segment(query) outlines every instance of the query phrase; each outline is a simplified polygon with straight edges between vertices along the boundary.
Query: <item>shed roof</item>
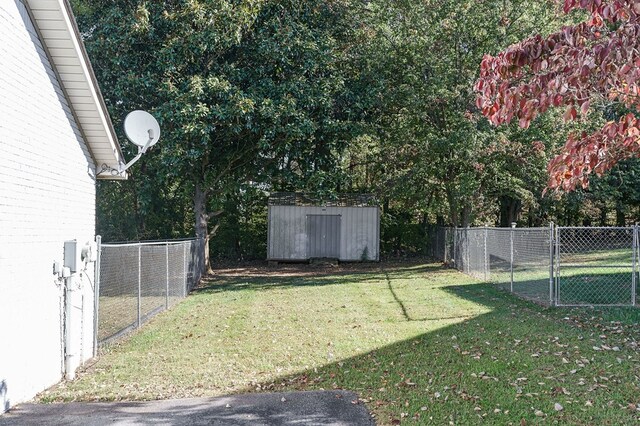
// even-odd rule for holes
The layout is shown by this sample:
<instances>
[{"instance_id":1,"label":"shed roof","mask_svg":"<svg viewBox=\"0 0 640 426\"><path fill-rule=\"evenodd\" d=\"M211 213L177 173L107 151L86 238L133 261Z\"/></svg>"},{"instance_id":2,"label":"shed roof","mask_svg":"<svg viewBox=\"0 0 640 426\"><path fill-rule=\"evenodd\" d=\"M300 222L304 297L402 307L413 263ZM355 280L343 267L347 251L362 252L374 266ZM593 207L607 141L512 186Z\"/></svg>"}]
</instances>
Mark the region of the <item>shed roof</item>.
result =
<instances>
[{"instance_id":1,"label":"shed roof","mask_svg":"<svg viewBox=\"0 0 640 426\"><path fill-rule=\"evenodd\" d=\"M28 9L39 36L60 83L98 169L105 165L110 168L117 169L119 164L125 162L118 140L83 43L68 0L23 0ZM103 179L126 179L126 174L113 176L109 172L96 177Z\"/></svg>"},{"instance_id":2,"label":"shed roof","mask_svg":"<svg viewBox=\"0 0 640 426\"><path fill-rule=\"evenodd\" d=\"M316 206L339 207L365 207L378 206L377 198L371 194L339 194L325 198L316 196L312 194L296 192L277 192L271 194L269 198L269 205L276 206Z\"/></svg>"}]
</instances>

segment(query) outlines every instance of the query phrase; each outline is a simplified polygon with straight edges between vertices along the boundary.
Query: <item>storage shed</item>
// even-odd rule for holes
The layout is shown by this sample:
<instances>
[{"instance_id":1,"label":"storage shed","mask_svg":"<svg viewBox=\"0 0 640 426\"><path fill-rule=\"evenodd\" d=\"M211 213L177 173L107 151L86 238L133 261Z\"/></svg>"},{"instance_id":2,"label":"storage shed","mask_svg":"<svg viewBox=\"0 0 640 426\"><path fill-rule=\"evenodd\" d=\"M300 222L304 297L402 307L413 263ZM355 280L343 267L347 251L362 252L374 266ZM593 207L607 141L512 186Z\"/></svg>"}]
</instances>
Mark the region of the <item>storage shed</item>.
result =
<instances>
[{"instance_id":1,"label":"storage shed","mask_svg":"<svg viewBox=\"0 0 640 426\"><path fill-rule=\"evenodd\" d=\"M300 193L275 193L269 198L268 215L268 229L267 256L269 261L304 261L316 258L330 258L342 261L379 261L380 221L380 209L371 195L355 194L345 194L331 200L321 201Z\"/></svg>"}]
</instances>

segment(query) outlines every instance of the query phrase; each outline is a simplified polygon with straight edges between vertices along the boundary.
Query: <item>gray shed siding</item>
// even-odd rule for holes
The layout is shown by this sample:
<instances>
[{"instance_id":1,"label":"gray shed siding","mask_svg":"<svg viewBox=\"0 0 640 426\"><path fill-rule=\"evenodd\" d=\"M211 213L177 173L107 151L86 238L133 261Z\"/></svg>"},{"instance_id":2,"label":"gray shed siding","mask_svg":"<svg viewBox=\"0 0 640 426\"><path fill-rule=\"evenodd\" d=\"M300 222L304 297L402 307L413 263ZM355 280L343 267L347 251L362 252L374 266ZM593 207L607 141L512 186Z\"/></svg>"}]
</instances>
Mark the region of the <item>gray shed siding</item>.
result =
<instances>
[{"instance_id":1,"label":"gray shed siding","mask_svg":"<svg viewBox=\"0 0 640 426\"><path fill-rule=\"evenodd\" d=\"M369 260L379 260L379 224L380 216L378 207L314 207L292 206L269 206L268 217L268 260L309 260L309 238L307 220L308 215L341 215L340 244L340 254L339 259L343 261L358 261L362 259L363 251L367 248Z\"/></svg>"}]
</instances>

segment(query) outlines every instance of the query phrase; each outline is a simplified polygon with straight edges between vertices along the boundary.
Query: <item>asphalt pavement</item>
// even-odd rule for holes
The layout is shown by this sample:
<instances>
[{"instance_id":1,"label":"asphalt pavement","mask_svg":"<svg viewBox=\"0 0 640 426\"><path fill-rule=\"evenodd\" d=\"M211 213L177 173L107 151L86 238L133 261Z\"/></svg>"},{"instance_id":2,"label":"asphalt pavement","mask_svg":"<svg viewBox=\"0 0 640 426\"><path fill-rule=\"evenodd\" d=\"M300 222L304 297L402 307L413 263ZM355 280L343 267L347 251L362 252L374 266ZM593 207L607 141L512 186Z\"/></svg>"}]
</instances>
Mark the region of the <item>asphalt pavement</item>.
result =
<instances>
[{"instance_id":1,"label":"asphalt pavement","mask_svg":"<svg viewBox=\"0 0 640 426\"><path fill-rule=\"evenodd\" d=\"M137 402L38 404L21 404L0 417L0 426L11 425L51 425L88 426L111 425L126 426L143 425L203 425L256 426L267 425L279 426L302 425L365 426L376 425L365 406L359 402L356 394L345 391L310 391L302 392L247 394L221 397Z\"/></svg>"}]
</instances>

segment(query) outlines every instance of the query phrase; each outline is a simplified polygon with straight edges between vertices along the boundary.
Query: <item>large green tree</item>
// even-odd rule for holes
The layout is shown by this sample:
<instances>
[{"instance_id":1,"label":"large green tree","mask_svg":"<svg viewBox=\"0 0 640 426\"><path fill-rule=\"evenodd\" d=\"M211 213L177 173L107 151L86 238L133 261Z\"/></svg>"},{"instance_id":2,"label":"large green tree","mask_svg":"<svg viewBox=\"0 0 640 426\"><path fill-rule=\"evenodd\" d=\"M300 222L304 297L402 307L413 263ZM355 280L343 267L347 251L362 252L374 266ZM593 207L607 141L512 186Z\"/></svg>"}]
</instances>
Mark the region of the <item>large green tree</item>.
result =
<instances>
[{"instance_id":1,"label":"large green tree","mask_svg":"<svg viewBox=\"0 0 640 426\"><path fill-rule=\"evenodd\" d=\"M350 136L349 113L343 106L342 47L351 29L345 4L339 1L315 0L300 2L292 0L203 0L181 1L106 0L75 0L75 8L87 47L112 116L121 117L128 111L139 108L151 110L161 121L163 140L154 153L133 170L134 202L141 208L155 205L151 195L164 201L182 203L187 193L192 201L191 214L177 207L176 227L184 230L184 221L191 217L196 236L208 242L205 254L208 266L208 243L212 231L210 221L223 212L214 208L248 187L324 187L331 176L337 153Z\"/></svg>"},{"instance_id":2,"label":"large green tree","mask_svg":"<svg viewBox=\"0 0 640 426\"><path fill-rule=\"evenodd\" d=\"M451 224L463 226L484 215L502 200L518 201L518 197L532 197L530 185L519 162L524 152L503 149L503 141L521 137L517 129L496 131L479 117L472 88L479 72L478 67L485 52L504 47L528 34L543 21L551 28L558 25L554 9L546 1L532 2L521 0L488 0L480 2L474 0L374 1L368 2L360 13L363 22L360 33L364 41L353 54L354 60L361 65L359 79L362 96L357 100L367 106L365 120L369 126L371 137L369 141L379 145L371 150L379 160L374 166L359 153L349 153L349 168L354 164L365 164L368 176L377 169L377 192L401 205L401 209L446 216ZM537 172L540 163L534 155L529 172ZM552 147L554 141L550 140L544 150L545 155Z\"/></svg>"}]
</instances>

